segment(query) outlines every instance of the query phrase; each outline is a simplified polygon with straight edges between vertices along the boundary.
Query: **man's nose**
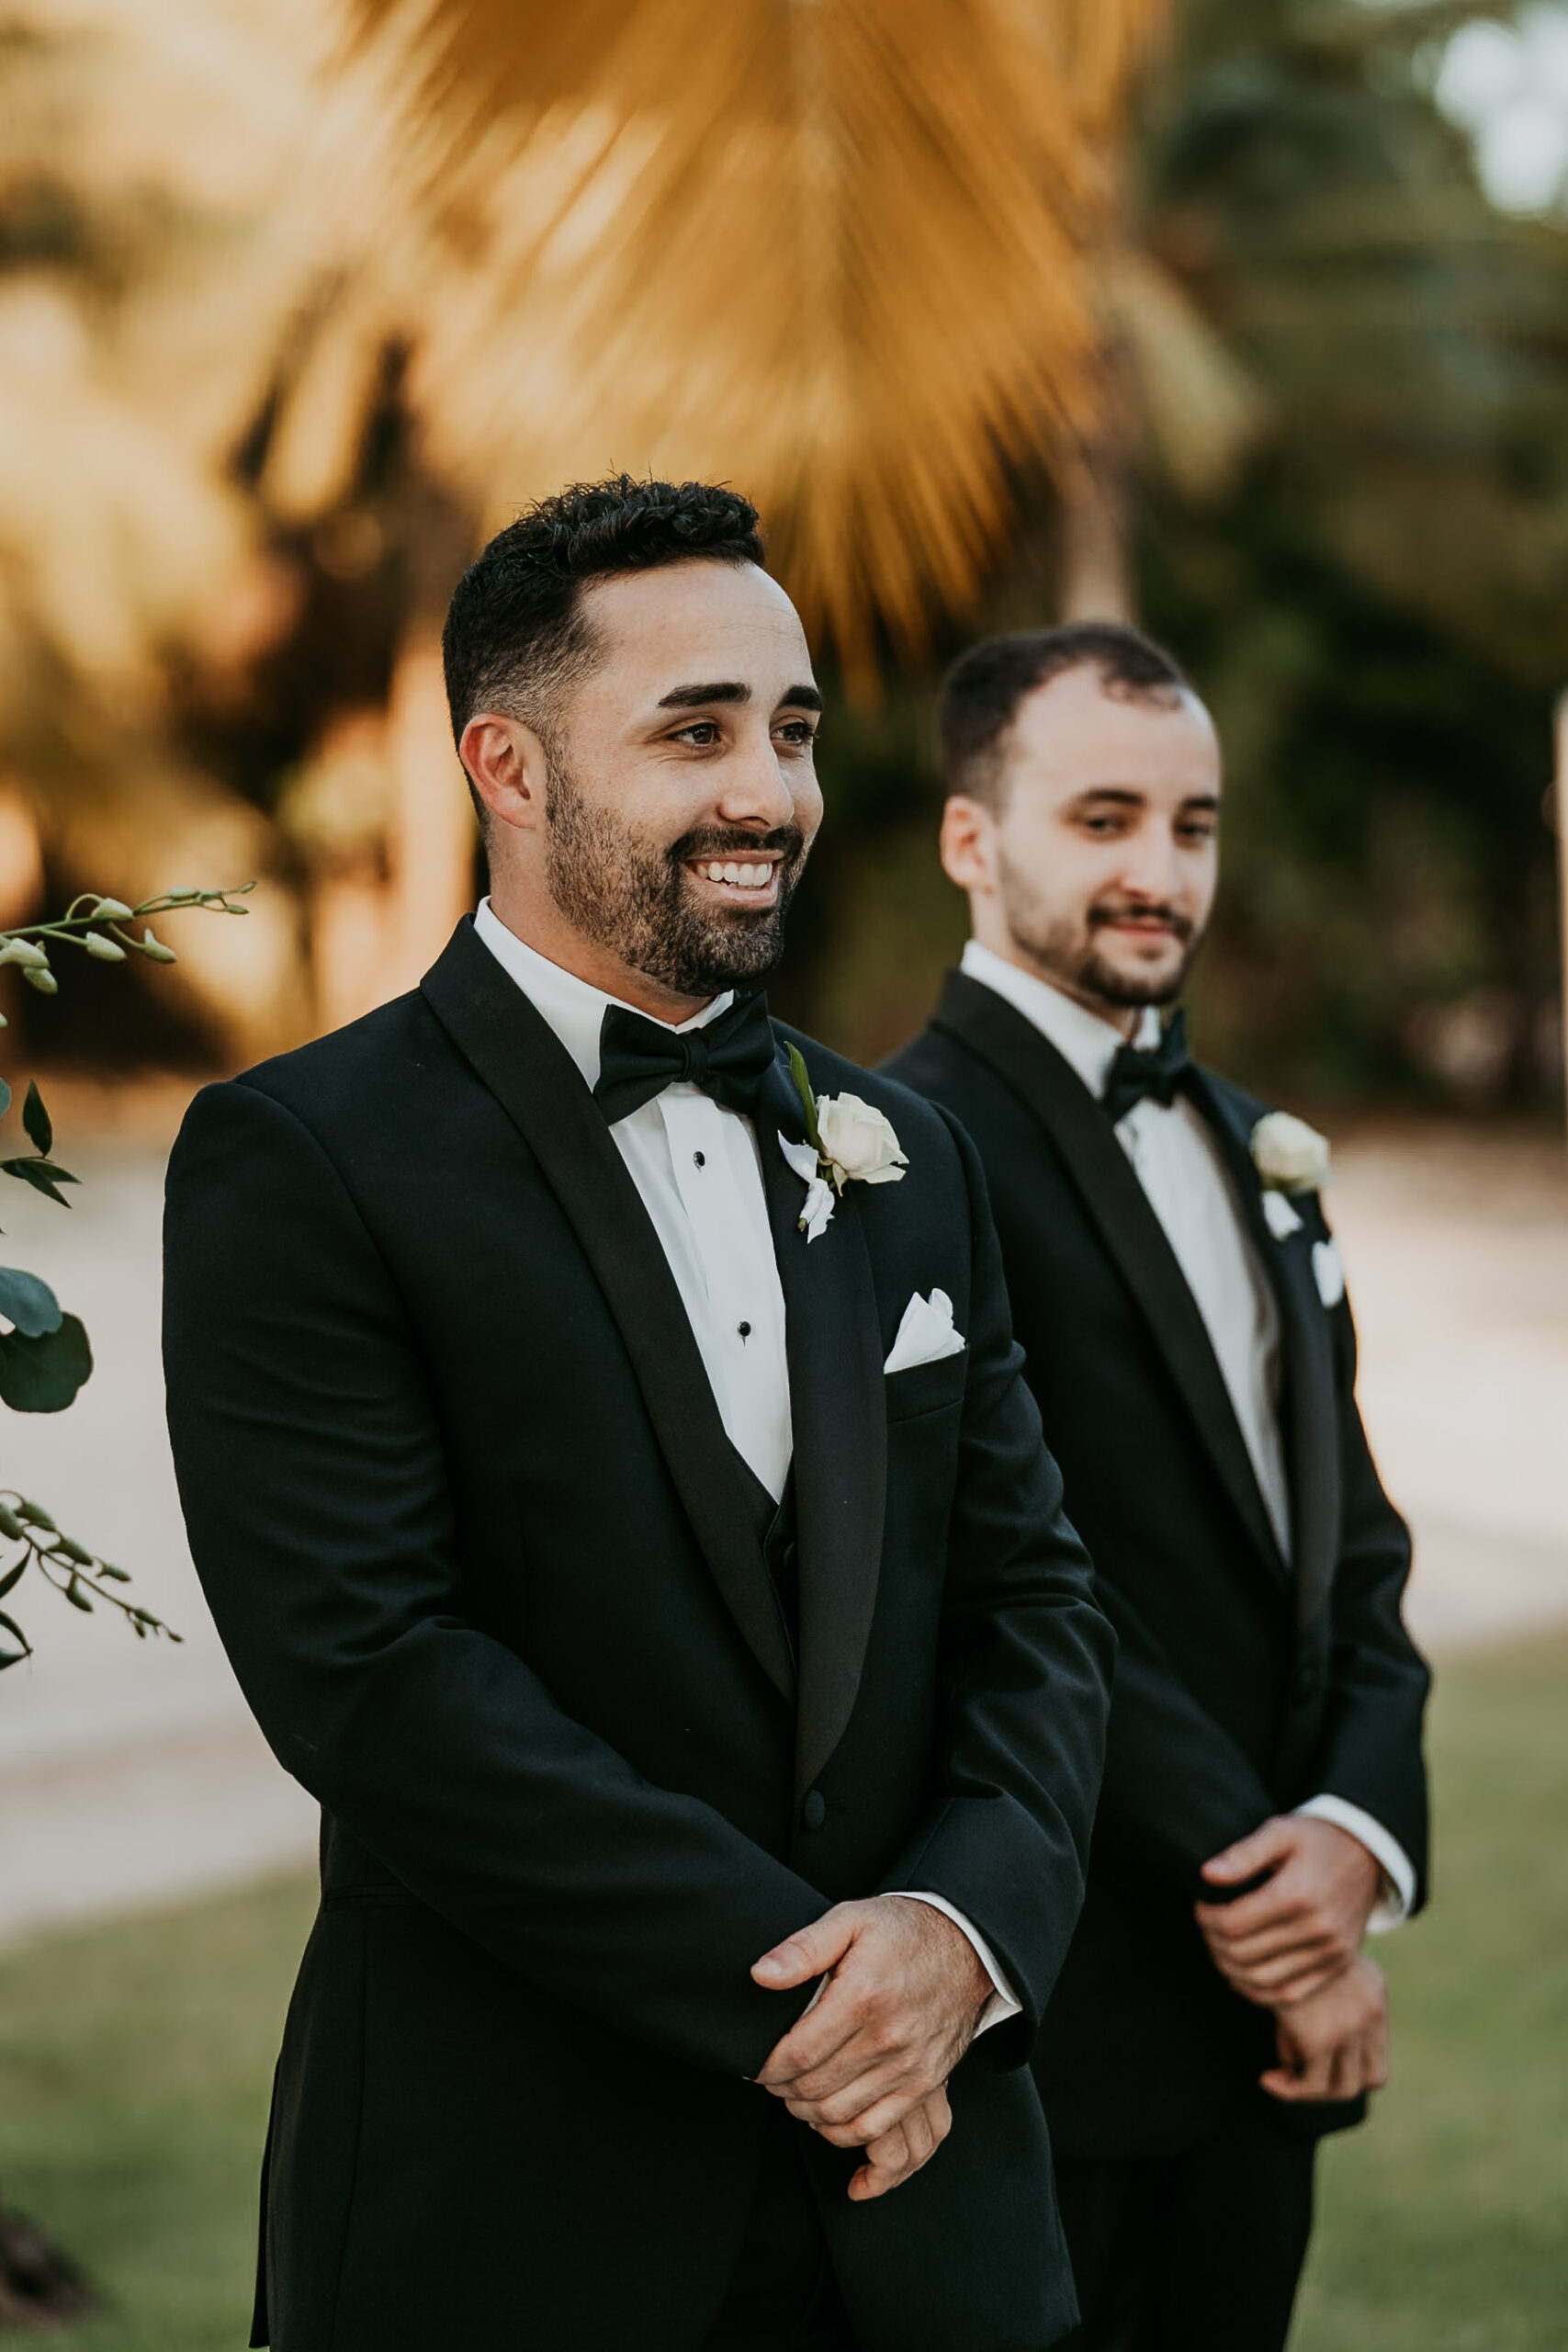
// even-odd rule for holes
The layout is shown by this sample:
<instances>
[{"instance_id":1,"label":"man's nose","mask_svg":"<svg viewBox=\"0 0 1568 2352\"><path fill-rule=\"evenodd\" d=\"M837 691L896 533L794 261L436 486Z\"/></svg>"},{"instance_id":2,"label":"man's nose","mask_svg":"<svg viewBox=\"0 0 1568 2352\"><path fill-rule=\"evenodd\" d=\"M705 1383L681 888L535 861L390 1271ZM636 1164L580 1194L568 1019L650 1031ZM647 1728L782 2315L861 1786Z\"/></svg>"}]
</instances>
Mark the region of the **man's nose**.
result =
<instances>
[{"instance_id":1,"label":"man's nose","mask_svg":"<svg viewBox=\"0 0 1568 2352\"><path fill-rule=\"evenodd\" d=\"M1163 826L1143 827L1131 843L1122 869L1121 885L1130 895L1156 903L1171 902L1179 895L1183 881L1182 868L1175 838L1169 828Z\"/></svg>"},{"instance_id":2,"label":"man's nose","mask_svg":"<svg viewBox=\"0 0 1568 2352\"><path fill-rule=\"evenodd\" d=\"M795 797L783 770L770 733L758 739L748 736L724 767L716 809L725 821L732 823L759 822L769 831L795 821Z\"/></svg>"}]
</instances>

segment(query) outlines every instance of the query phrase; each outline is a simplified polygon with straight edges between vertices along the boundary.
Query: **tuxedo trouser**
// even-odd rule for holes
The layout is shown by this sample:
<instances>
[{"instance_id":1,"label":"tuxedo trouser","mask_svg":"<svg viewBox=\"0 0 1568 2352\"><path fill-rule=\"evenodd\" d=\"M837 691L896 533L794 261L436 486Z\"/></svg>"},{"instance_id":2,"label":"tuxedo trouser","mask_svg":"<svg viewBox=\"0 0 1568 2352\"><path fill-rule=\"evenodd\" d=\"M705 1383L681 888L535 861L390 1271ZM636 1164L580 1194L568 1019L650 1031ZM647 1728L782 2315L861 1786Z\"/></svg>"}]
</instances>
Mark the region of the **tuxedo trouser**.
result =
<instances>
[{"instance_id":1,"label":"tuxedo trouser","mask_svg":"<svg viewBox=\"0 0 1568 2352\"><path fill-rule=\"evenodd\" d=\"M703 2341L702 2352L857 2352L833 2278L821 2223L796 2145L800 2128L780 2106L769 2120L761 2170L741 2252L717 2321Z\"/></svg>"},{"instance_id":2,"label":"tuxedo trouser","mask_svg":"<svg viewBox=\"0 0 1568 2352\"><path fill-rule=\"evenodd\" d=\"M1179 2154L1149 2158L1058 2160L1055 2167L1059 2203L1084 2321L1059 2352L1282 2352L1311 2231L1315 2142L1284 2129L1259 2091L1249 2095L1201 2145Z\"/></svg>"}]
</instances>

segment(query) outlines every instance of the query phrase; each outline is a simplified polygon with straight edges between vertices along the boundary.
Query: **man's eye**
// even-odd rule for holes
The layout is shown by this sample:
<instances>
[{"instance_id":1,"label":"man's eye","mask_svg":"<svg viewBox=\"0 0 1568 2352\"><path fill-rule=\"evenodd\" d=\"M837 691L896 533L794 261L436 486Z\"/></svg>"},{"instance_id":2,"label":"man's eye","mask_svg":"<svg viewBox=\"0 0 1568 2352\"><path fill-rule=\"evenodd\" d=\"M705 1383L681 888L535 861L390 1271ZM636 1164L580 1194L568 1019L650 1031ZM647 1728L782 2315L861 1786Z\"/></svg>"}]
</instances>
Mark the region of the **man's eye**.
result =
<instances>
[{"instance_id":1,"label":"man's eye","mask_svg":"<svg viewBox=\"0 0 1568 2352\"><path fill-rule=\"evenodd\" d=\"M807 748L814 742L817 730L810 723L802 720L785 722L776 730L782 740L797 748Z\"/></svg>"},{"instance_id":2,"label":"man's eye","mask_svg":"<svg viewBox=\"0 0 1568 2352\"><path fill-rule=\"evenodd\" d=\"M677 731L676 740L686 740L700 749L709 747L718 741L719 730L715 721L695 722Z\"/></svg>"}]
</instances>

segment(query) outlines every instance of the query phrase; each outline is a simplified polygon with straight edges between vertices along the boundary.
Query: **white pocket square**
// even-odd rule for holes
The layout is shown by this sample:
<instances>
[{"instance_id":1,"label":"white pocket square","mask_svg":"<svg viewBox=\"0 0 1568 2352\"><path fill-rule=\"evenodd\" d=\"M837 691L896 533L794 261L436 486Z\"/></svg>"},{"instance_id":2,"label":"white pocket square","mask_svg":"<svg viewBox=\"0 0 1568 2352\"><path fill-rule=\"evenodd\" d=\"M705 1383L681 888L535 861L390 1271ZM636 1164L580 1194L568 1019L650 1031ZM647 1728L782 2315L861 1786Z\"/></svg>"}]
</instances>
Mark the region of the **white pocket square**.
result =
<instances>
[{"instance_id":1,"label":"white pocket square","mask_svg":"<svg viewBox=\"0 0 1568 2352\"><path fill-rule=\"evenodd\" d=\"M934 1287L928 1299L916 1292L906 1307L892 1348L885 1363L885 1374L890 1374L961 1352L966 1344L953 1325L952 1299L942 1290Z\"/></svg>"}]
</instances>

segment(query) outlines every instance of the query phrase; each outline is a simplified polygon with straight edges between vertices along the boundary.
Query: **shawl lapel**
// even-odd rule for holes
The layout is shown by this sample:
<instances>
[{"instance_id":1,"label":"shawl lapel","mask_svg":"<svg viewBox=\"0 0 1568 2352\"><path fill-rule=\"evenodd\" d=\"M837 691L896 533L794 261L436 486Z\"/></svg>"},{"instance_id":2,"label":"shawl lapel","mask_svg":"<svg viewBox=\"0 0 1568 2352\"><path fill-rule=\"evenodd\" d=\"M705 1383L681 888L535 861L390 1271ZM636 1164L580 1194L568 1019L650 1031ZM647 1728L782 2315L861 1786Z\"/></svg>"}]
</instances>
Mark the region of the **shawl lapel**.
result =
<instances>
[{"instance_id":1,"label":"shawl lapel","mask_svg":"<svg viewBox=\"0 0 1568 2352\"><path fill-rule=\"evenodd\" d=\"M1281 1242L1273 1236L1263 1212L1263 1191L1249 1148L1254 1108L1226 1085L1201 1069L1194 1071L1193 1090L1226 1159L1256 1250L1275 1291L1280 1312L1284 1377L1280 1409L1290 1479L1298 1623L1308 1624L1329 1590L1337 1559L1341 1507L1337 1407L1328 1319L1318 1294L1310 1232L1305 1226Z\"/></svg>"},{"instance_id":2,"label":"shawl lapel","mask_svg":"<svg viewBox=\"0 0 1568 2352\"><path fill-rule=\"evenodd\" d=\"M1163 1229L1110 1122L1071 1066L1021 1012L983 984L957 972L950 977L932 1023L985 1062L1025 1103L1056 1146L1086 1210L1129 1287L1192 1423L1263 1563L1280 1584L1288 1573L1205 1323Z\"/></svg>"},{"instance_id":3,"label":"shawl lapel","mask_svg":"<svg viewBox=\"0 0 1568 2352\"><path fill-rule=\"evenodd\" d=\"M580 1073L548 1024L485 947L466 917L421 988L436 1019L522 1134L574 1231L620 1331L674 1485L726 1606L759 1665L787 1701L795 1696L795 1670L777 1599L753 1532L747 1497L675 1280L633 1181Z\"/></svg>"},{"instance_id":4,"label":"shawl lapel","mask_svg":"<svg viewBox=\"0 0 1568 2352\"><path fill-rule=\"evenodd\" d=\"M779 1150L777 1132L800 1141L804 1126L782 1046L755 1125L773 1237L784 1300L795 1472L797 1533L799 1688L796 1744L797 1794L816 1779L843 1735L859 1690L877 1592L886 1502L886 1423L880 1323L865 1237L854 1185L840 1200L826 1230L809 1244L797 1227L806 1190Z\"/></svg>"}]
</instances>

